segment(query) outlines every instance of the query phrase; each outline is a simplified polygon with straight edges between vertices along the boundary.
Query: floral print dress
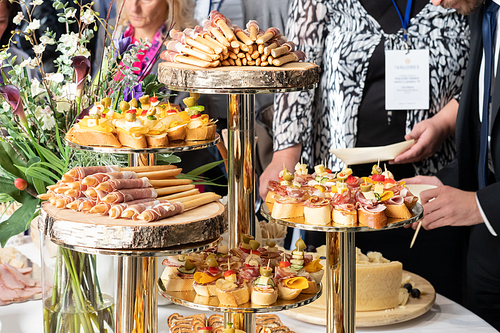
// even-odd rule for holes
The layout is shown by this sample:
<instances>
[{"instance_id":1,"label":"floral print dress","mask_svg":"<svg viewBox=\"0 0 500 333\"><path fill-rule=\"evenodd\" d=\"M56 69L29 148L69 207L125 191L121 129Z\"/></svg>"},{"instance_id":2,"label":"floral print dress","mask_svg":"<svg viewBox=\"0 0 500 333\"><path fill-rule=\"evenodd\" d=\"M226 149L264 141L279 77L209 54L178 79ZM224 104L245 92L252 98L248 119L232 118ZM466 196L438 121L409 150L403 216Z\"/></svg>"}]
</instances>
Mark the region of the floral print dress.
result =
<instances>
[{"instance_id":1,"label":"floral print dress","mask_svg":"<svg viewBox=\"0 0 500 333\"><path fill-rule=\"evenodd\" d=\"M320 82L315 90L278 95L275 99L275 110L273 124L275 151L284 149L302 142L302 157L310 167L325 161L332 170L342 170L344 163L328 152L330 148L354 148L356 143L358 109L361 102L370 58L378 44L383 40L385 50L404 49L402 28L395 34L386 34L378 22L369 14L358 0L292 0L286 36L305 52L307 61L315 63L321 67ZM458 101L467 63L470 37L466 19L452 10L435 7L430 1L409 23L408 34L412 49L429 49L430 83L430 110L412 110L395 112L406 112L406 134L410 132L415 124L434 115L454 97ZM455 154L454 140L450 137L437 153L429 158L414 164L415 174L433 174L452 160ZM388 118L392 112L387 112Z\"/></svg>"}]
</instances>

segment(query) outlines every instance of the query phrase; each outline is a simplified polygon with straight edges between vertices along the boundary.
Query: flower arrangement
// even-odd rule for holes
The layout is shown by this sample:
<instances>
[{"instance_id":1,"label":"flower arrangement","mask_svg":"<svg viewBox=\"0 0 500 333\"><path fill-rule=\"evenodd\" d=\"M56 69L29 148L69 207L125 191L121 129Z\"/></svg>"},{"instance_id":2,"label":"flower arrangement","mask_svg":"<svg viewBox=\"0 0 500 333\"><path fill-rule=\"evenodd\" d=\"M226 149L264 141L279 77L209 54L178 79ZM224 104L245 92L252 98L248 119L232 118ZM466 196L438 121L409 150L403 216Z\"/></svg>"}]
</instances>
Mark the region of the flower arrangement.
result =
<instances>
[{"instance_id":1,"label":"flower arrangement","mask_svg":"<svg viewBox=\"0 0 500 333\"><path fill-rule=\"evenodd\" d=\"M115 108L121 100L129 100L147 94L163 98L168 95L160 93L163 86L153 74L147 75L149 69L140 74L134 64L149 46L149 41L142 41L139 45L131 44L131 38L113 40L104 50L99 71L92 80L90 73L90 53L87 46L100 25L106 30L104 43L111 38L112 27L108 25L109 16L105 20L87 4L77 3L77 8L70 7L67 2L52 0L52 5L58 12L58 21L66 27L66 31L58 39L52 30L40 31L40 21L32 16L35 7L43 4L43 0L33 0L29 8L24 0L13 0L26 8L26 16L20 11L14 18L14 24L25 24L27 28L14 30L10 42L15 44L15 37L25 38L31 43L35 56L21 61L9 53L8 47L0 50L2 65L0 81L0 183L2 187L0 201L9 203L16 201L22 205L8 220L0 224L0 243L3 247L9 238L27 229L39 206L38 194L46 193L46 186L56 183L72 164L87 165L86 160L89 154L73 152L63 141L64 135L79 117L83 117L94 103L108 97ZM47 45L55 45L59 56L54 60L56 72L46 73L42 59ZM117 164L119 156L101 156L100 164ZM77 25L77 31L70 31L69 25ZM156 59L152 59L150 66Z\"/></svg>"}]
</instances>

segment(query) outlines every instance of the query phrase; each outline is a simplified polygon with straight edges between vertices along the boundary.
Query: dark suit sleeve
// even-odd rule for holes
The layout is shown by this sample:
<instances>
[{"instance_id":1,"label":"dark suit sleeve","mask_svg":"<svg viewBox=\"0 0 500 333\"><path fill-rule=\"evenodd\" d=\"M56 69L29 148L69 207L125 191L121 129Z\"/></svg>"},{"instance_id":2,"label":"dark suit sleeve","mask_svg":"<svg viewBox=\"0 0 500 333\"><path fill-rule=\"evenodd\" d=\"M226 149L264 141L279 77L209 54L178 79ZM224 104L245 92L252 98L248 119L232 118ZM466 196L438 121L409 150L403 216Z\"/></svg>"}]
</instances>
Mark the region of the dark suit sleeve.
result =
<instances>
[{"instance_id":1,"label":"dark suit sleeve","mask_svg":"<svg viewBox=\"0 0 500 333\"><path fill-rule=\"evenodd\" d=\"M500 204L499 200L500 196L500 182L497 182L482 189L477 192L477 197L482 209L488 220L488 221L496 232L500 235Z\"/></svg>"}]
</instances>

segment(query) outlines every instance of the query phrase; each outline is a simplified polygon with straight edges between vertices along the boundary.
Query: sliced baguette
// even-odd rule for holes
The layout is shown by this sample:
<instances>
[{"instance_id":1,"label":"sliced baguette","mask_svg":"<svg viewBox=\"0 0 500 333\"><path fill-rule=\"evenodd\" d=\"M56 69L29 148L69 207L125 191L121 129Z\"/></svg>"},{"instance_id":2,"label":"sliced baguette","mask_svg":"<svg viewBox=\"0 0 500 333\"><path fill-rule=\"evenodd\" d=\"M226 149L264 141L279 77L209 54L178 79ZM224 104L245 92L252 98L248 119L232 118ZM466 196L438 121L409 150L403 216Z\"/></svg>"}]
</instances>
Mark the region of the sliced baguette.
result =
<instances>
[{"instance_id":1,"label":"sliced baguette","mask_svg":"<svg viewBox=\"0 0 500 333\"><path fill-rule=\"evenodd\" d=\"M117 131L117 135L118 139L123 146L125 146L138 149L147 148L148 145L147 142L145 134L138 137L135 137L129 134L118 129Z\"/></svg>"},{"instance_id":2,"label":"sliced baguette","mask_svg":"<svg viewBox=\"0 0 500 333\"><path fill-rule=\"evenodd\" d=\"M412 215L405 204L403 203L399 205L389 204L388 205L387 203L385 212L387 217L402 219L408 219L412 217Z\"/></svg>"},{"instance_id":3,"label":"sliced baguette","mask_svg":"<svg viewBox=\"0 0 500 333\"><path fill-rule=\"evenodd\" d=\"M74 125L66 135L66 139L77 144L87 146L100 146L117 147L121 147L122 145L115 135L113 133L97 131L77 129Z\"/></svg>"},{"instance_id":4,"label":"sliced baguette","mask_svg":"<svg viewBox=\"0 0 500 333\"><path fill-rule=\"evenodd\" d=\"M300 203L281 203L277 201L275 201L271 214L273 218L278 219L289 218L300 217L304 216L304 206Z\"/></svg>"}]
</instances>

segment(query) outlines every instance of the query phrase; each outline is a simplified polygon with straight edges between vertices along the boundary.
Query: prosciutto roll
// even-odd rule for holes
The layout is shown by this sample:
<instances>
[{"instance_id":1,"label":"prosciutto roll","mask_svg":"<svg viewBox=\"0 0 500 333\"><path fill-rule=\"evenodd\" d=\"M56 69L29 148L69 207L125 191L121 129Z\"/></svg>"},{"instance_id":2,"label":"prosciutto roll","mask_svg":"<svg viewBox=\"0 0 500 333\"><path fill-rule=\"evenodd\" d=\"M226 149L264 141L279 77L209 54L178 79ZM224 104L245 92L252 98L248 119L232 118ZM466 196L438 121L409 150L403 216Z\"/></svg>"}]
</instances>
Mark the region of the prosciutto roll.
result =
<instances>
[{"instance_id":1,"label":"prosciutto roll","mask_svg":"<svg viewBox=\"0 0 500 333\"><path fill-rule=\"evenodd\" d=\"M157 197L157 192L152 188L137 188L131 189L118 190L110 193L105 196L101 201L107 202L113 204L132 201L140 199L146 199L148 198L153 199Z\"/></svg>"},{"instance_id":2,"label":"prosciutto roll","mask_svg":"<svg viewBox=\"0 0 500 333\"><path fill-rule=\"evenodd\" d=\"M140 200L136 200L128 202L121 203L113 205L112 206L108 213L109 213L109 217L114 219L122 217L121 216L121 215L126 208L131 205L143 203L148 202L154 202L154 200L150 199L138 199Z\"/></svg>"},{"instance_id":3,"label":"prosciutto roll","mask_svg":"<svg viewBox=\"0 0 500 333\"><path fill-rule=\"evenodd\" d=\"M131 205L130 205L122 212L121 217L124 218L131 218L136 221L138 220L138 215L140 214L147 209L152 208L159 204L169 202L165 200L161 201L155 200L154 201L150 201L142 203Z\"/></svg>"},{"instance_id":4,"label":"prosciutto roll","mask_svg":"<svg viewBox=\"0 0 500 333\"><path fill-rule=\"evenodd\" d=\"M115 165L113 166L102 166L80 167L76 167L68 171L63 177L65 182L75 181L83 179L87 176L98 173L102 173L117 172L120 170L119 166Z\"/></svg>"},{"instance_id":5,"label":"prosciutto roll","mask_svg":"<svg viewBox=\"0 0 500 333\"><path fill-rule=\"evenodd\" d=\"M110 179L106 181L99 184L96 188L96 190L102 190L108 192L112 192L118 190L124 189L143 188L151 187L149 180L146 176L141 178L131 179Z\"/></svg>"},{"instance_id":6,"label":"prosciutto roll","mask_svg":"<svg viewBox=\"0 0 500 333\"><path fill-rule=\"evenodd\" d=\"M109 180L110 179L134 179L138 178L136 173L132 171L123 171L121 172L119 171L117 172L99 173L88 176L84 178L82 183L89 186L96 186L101 183Z\"/></svg>"},{"instance_id":7,"label":"prosciutto roll","mask_svg":"<svg viewBox=\"0 0 500 333\"><path fill-rule=\"evenodd\" d=\"M176 202L172 203L168 202L169 203L164 203L156 206L152 208L147 209L138 216L138 219L142 220L146 222L152 222L156 221L176 215L182 213L184 209L184 205L180 202Z\"/></svg>"}]
</instances>

